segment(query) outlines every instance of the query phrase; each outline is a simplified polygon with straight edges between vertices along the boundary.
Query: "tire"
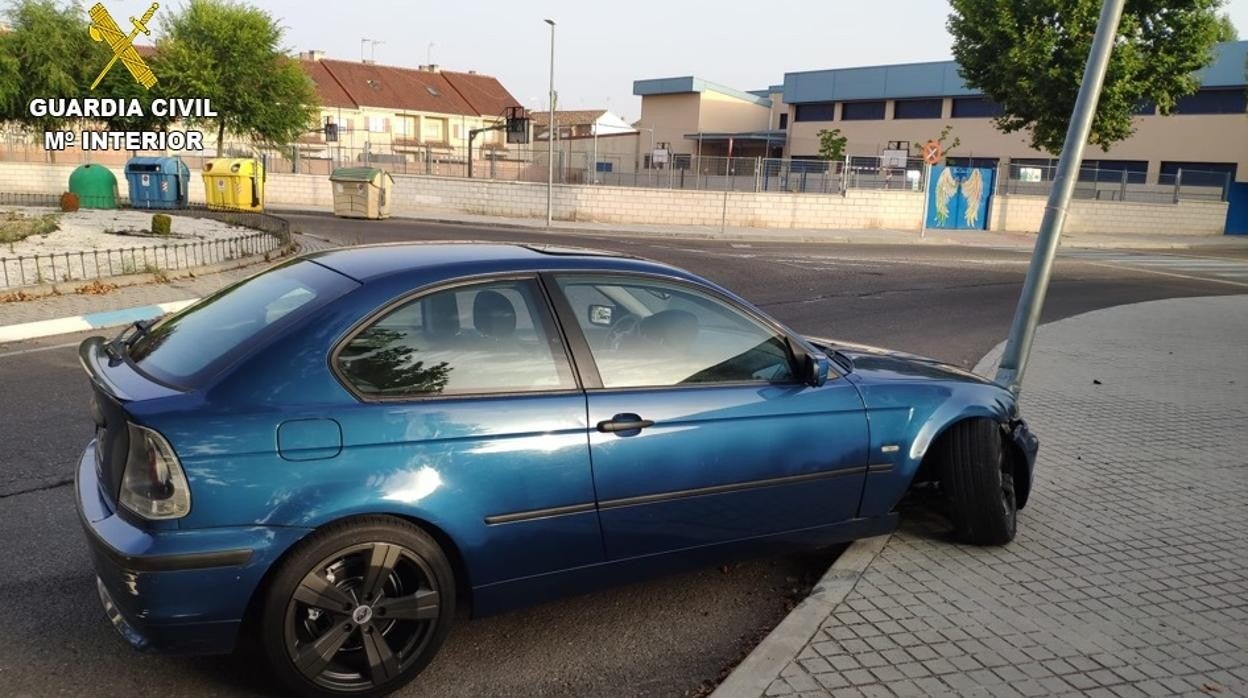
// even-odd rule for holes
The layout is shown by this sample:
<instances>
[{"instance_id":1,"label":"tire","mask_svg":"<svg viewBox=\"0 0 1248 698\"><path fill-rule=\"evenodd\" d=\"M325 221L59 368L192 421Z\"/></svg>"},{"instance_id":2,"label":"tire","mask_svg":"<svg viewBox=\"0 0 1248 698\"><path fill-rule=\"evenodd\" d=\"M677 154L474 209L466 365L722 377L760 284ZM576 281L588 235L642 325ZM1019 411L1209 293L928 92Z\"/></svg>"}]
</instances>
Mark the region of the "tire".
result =
<instances>
[{"instance_id":1,"label":"tire","mask_svg":"<svg viewBox=\"0 0 1248 698\"><path fill-rule=\"evenodd\" d=\"M432 537L411 523L389 517L373 516L329 525L300 542L280 566L265 593L260 611L259 643L273 674L286 690L300 696L378 696L388 694L413 680L435 655L450 630L455 608L455 578L447 557Z\"/></svg>"},{"instance_id":2,"label":"tire","mask_svg":"<svg viewBox=\"0 0 1248 698\"><path fill-rule=\"evenodd\" d=\"M1000 426L990 419L979 418L960 422L952 426L939 441L942 485L949 501L949 514L958 539L976 545L1003 545L1013 540L1017 529L1017 509L1013 478L1004 448L1003 436Z\"/></svg>"}]
</instances>

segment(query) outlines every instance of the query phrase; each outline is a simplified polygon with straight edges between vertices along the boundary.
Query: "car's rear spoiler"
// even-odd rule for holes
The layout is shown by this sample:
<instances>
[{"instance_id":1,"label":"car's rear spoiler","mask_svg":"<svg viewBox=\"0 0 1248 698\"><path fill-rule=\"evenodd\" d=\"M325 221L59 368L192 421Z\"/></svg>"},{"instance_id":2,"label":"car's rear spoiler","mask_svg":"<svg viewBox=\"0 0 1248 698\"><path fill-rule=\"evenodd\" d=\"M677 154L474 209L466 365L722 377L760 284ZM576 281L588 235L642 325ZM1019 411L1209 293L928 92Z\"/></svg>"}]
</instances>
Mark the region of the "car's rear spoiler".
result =
<instances>
[{"instance_id":1,"label":"car's rear spoiler","mask_svg":"<svg viewBox=\"0 0 1248 698\"><path fill-rule=\"evenodd\" d=\"M79 345L79 359L81 364L93 383L103 392L122 402L174 395L180 392L168 386L163 385L142 374L128 361L123 357L110 356L105 337L95 336L86 339Z\"/></svg>"}]
</instances>

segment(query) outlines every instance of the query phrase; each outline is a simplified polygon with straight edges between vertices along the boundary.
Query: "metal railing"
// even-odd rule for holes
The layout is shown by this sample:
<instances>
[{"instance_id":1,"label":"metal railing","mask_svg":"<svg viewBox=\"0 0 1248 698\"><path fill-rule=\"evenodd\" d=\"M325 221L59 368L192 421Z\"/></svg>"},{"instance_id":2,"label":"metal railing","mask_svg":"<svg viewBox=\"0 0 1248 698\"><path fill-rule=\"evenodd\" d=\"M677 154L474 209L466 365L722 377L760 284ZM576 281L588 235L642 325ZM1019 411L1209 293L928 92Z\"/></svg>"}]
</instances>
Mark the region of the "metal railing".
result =
<instances>
[{"instance_id":1,"label":"metal railing","mask_svg":"<svg viewBox=\"0 0 1248 698\"><path fill-rule=\"evenodd\" d=\"M553 178L557 184L638 187L691 190L830 194L854 189L923 191L923 162L915 157L900 163L875 155L847 155L837 161L808 158L729 157L695 153L671 153L666 163L652 163L649 151L637 138L601 137L597 139L579 138L556 141ZM470 159L467 147L420 143L414 140L387 142L373 146L345 140L341 142L292 145L262 153L269 173L293 173L327 176L338 167L367 165L383 168L396 175L418 175L541 183L547 182L548 160L546 143L476 145ZM1099 166L1083 168L1074 196L1080 199L1173 203L1181 201L1226 201L1234 178L1230 173L1189 169L1164 172L1155 183L1146 182L1147 174L1139 169ZM1001 160L954 153L948 163L983 162L996 169L996 193L1047 196L1056 167L1036 159ZM200 171L208 157L181 155L194 174ZM882 146L855 143L849 152L882 152ZM130 153L106 153L116 158L118 166ZM239 150L235 155L250 156L255 152Z\"/></svg>"},{"instance_id":2,"label":"metal railing","mask_svg":"<svg viewBox=\"0 0 1248 698\"><path fill-rule=\"evenodd\" d=\"M1073 194L1074 199L1086 199L1159 203L1177 203L1181 201L1227 201L1233 178L1230 173L1190 169L1179 169L1172 173L1162 173L1157 183L1147 183L1145 171L1120 168L1085 167L1081 169ZM997 194L1047 196L1051 190L1056 166L1021 163L1007 163L998 167Z\"/></svg>"},{"instance_id":3,"label":"metal railing","mask_svg":"<svg viewBox=\"0 0 1248 698\"><path fill-rule=\"evenodd\" d=\"M41 284L96 280L138 273L158 274L207 266L286 250L291 242L290 227L287 220L268 214L192 205L175 209L133 209L145 212L207 218L254 229L255 233L208 240L173 242L106 249L73 251L28 255L0 256L0 289L12 289ZM0 205L40 207L58 206L59 197L41 194L0 194Z\"/></svg>"},{"instance_id":4,"label":"metal railing","mask_svg":"<svg viewBox=\"0 0 1248 698\"><path fill-rule=\"evenodd\" d=\"M651 163L649 153L637 150L634 140L621 153L610 150L622 142L603 137L595 153L591 139L581 138L558 142L554 157L555 183L693 190L758 192L829 193L850 189L886 189L922 191L922 160L912 159L903 164L886 165L879 157L853 157L838 161L687 154L672 154L666 163ZM389 147L378 149L331 144L323 151L305 151L293 161L284 153L267 153L268 172L292 172L327 176L336 167L368 165L383 168L396 175L425 175L542 183L547 180L548 156L544 142L495 148L474 148L470 168L467 148L432 146Z\"/></svg>"}]
</instances>

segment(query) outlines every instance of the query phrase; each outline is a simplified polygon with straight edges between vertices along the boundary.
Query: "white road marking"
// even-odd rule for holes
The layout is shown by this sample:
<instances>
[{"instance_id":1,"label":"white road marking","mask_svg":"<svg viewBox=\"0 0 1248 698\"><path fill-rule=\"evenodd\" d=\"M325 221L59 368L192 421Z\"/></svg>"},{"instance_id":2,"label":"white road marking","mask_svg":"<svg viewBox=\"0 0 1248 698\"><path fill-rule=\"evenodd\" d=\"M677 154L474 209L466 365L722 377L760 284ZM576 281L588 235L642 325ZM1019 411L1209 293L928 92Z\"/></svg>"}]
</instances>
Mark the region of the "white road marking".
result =
<instances>
[{"instance_id":1,"label":"white road marking","mask_svg":"<svg viewBox=\"0 0 1248 698\"><path fill-rule=\"evenodd\" d=\"M0 359L30 354L63 349L80 346L80 342L73 342L42 347L37 347L2 353L0 353Z\"/></svg>"},{"instance_id":2,"label":"white road marking","mask_svg":"<svg viewBox=\"0 0 1248 698\"><path fill-rule=\"evenodd\" d=\"M1061 255L1066 258L1085 262L1089 264L1163 275L1241 286L1245 285L1238 279L1248 279L1248 260L1229 258L1200 257L1158 253L1142 253L1090 250L1062 250Z\"/></svg>"}]
</instances>

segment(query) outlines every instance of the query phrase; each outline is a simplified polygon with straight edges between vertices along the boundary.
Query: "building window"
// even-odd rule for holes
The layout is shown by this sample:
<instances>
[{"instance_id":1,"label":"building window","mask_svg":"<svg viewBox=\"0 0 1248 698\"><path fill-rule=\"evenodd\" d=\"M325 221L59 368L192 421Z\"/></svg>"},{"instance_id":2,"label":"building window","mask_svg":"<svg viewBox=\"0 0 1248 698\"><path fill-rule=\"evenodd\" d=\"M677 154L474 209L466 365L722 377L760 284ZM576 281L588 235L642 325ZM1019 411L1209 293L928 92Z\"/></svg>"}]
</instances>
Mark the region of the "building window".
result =
<instances>
[{"instance_id":1,"label":"building window","mask_svg":"<svg viewBox=\"0 0 1248 698\"><path fill-rule=\"evenodd\" d=\"M794 173L825 173L829 170L830 162L817 156L793 156L790 162L790 171Z\"/></svg>"},{"instance_id":2,"label":"building window","mask_svg":"<svg viewBox=\"0 0 1248 698\"><path fill-rule=\"evenodd\" d=\"M1147 161L1115 160L1094 160L1084 159L1081 164L1078 181L1089 182L1121 183L1125 171L1128 183L1141 184L1146 182ZM1045 182L1054 180L1058 163L1058 159L1042 158L1016 158L1010 160L1010 179L1025 181Z\"/></svg>"},{"instance_id":3,"label":"building window","mask_svg":"<svg viewBox=\"0 0 1248 698\"><path fill-rule=\"evenodd\" d=\"M823 102L819 103L800 104L796 105L794 121L830 121L834 120L835 108L835 102Z\"/></svg>"},{"instance_id":4,"label":"building window","mask_svg":"<svg viewBox=\"0 0 1248 698\"><path fill-rule=\"evenodd\" d=\"M842 120L883 120L885 116L886 101L859 101L857 102L846 102L842 104Z\"/></svg>"},{"instance_id":5,"label":"building window","mask_svg":"<svg viewBox=\"0 0 1248 698\"><path fill-rule=\"evenodd\" d=\"M1002 106L986 97L961 97L953 99L952 108L952 118L991 118L1001 116L1003 112Z\"/></svg>"},{"instance_id":6,"label":"building window","mask_svg":"<svg viewBox=\"0 0 1248 698\"><path fill-rule=\"evenodd\" d=\"M1125 172L1128 183L1141 184L1146 183L1147 161L1107 160L1083 160L1078 181L1091 182L1100 182L1121 183Z\"/></svg>"},{"instance_id":7,"label":"building window","mask_svg":"<svg viewBox=\"0 0 1248 698\"><path fill-rule=\"evenodd\" d=\"M999 163L999 158L993 157L950 157L946 159L946 164L950 167L989 168L996 169Z\"/></svg>"},{"instance_id":8,"label":"building window","mask_svg":"<svg viewBox=\"0 0 1248 698\"><path fill-rule=\"evenodd\" d=\"M1194 94L1181 98L1177 101L1173 114L1242 114L1248 111L1248 93L1241 87L1231 89L1202 89Z\"/></svg>"},{"instance_id":9,"label":"building window","mask_svg":"<svg viewBox=\"0 0 1248 698\"><path fill-rule=\"evenodd\" d=\"M378 117L367 117L367 127L369 132L376 133L385 133L389 131L389 119Z\"/></svg>"},{"instance_id":10,"label":"building window","mask_svg":"<svg viewBox=\"0 0 1248 698\"><path fill-rule=\"evenodd\" d=\"M413 139L418 137L418 133L416 123L416 117L412 116L398 115L395 120L395 135L401 138L406 138Z\"/></svg>"},{"instance_id":11,"label":"building window","mask_svg":"<svg viewBox=\"0 0 1248 698\"><path fill-rule=\"evenodd\" d=\"M779 124L778 126L779 130L786 130L788 123L788 113L783 113L779 115Z\"/></svg>"},{"instance_id":12,"label":"building window","mask_svg":"<svg viewBox=\"0 0 1248 698\"><path fill-rule=\"evenodd\" d=\"M1182 186L1198 186L1225 187L1228 181L1235 181L1237 174L1237 163L1198 162L1162 161L1158 184L1174 185L1177 178ZM1181 170L1181 179L1178 178Z\"/></svg>"},{"instance_id":13,"label":"building window","mask_svg":"<svg viewBox=\"0 0 1248 698\"><path fill-rule=\"evenodd\" d=\"M432 143L446 142L447 136L446 119L426 117L422 119L422 137L425 142L434 142Z\"/></svg>"},{"instance_id":14,"label":"building window","mask_svg":"<svg viewBox=\"0 0 1248 698\"><path fill-rule=\"evenodd\" d=\"M894 101L894 119L939 119L942 115L943 99L936 98L932 99L918 99L898 100Z\"/></svg>"}]
</instances>

